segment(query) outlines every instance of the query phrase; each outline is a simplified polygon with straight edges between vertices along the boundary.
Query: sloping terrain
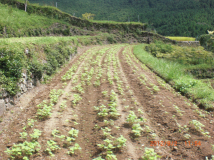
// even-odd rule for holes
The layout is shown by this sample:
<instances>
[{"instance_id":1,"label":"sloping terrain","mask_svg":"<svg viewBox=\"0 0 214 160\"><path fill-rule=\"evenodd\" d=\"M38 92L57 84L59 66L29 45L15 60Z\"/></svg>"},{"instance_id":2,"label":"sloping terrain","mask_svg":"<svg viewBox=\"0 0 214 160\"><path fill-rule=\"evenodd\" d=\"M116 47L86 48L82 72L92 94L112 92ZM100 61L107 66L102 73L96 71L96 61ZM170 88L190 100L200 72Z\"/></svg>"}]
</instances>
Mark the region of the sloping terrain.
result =
<instances>
[{"instance_id":1,"label":"sloping terrain","mask_svg":"<svg viewBox=\"0 0 214 160\"><path fill-rule=\"evenodd\" d=\"M93 46L86 48L82 48L76 56L49 84L40 86L35 92L35 96L26 96L17 107L15 112L9 111L1 123L2 130L0 136L0 159L4 160L10 158L23 159L77 159L81 160L96 159L116 159L121 160L130 159L134 160L158 157L161 159L172 159L176 160L187 159L205 159L205 157L211 158L214 153L213 149L214 139L214 119L213 114L201 110L186 98L177 93L167 84L136 59L133 53L133 46L125 44L115 45ZM10 119L11 114L15 115Z\"/></svg>"}]
</instances>

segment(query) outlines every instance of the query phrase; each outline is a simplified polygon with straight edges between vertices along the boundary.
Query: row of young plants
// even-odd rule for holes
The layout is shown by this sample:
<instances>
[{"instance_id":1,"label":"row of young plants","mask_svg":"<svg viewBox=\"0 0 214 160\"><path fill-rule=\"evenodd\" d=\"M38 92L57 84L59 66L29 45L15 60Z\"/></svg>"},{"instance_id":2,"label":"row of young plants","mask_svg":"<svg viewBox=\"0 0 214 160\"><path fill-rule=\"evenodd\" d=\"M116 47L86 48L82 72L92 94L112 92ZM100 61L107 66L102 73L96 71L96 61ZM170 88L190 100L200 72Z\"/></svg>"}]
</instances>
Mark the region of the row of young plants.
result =
<instances>
[{"instance_id":1,"label":"row of young plants","mask_svg":"<svg viewBox=\"0 0 214 160\"><path fill-rule=\"evenodd\" d=\"M197 68L197 66L191 66L180 64L176 62L171 61L164 59L159 59L148 53L144 50L142 48L146 46L144 45L138 45L134 47L134 53L137 58L142 62L149 66L151 68L174 87L177 90L181 92L189 97L195 102L199 105L203 106L204 108L205 109L209 111L213 110L213 106L214 98L213 88L209 85L205 83L201 80L196 79L191 75L185 72L189 68ZM206 66L204 65L198 65L199 68Z\"/></svg>"},{"instance_id":2,"label":"row of young plants","mask_svg":"<svg viewBox=\"0 0 214 160\"><path fill-rule=\"evenodd\" d=\"M29 159L30 156L34 154L39 152L42 148L38 140L42 133L43 132L35 128L32 134L28 134L26 130L30 129L29 128L33 129L37 120L32 119L28 119L26 124L23 128L24 132L20 132L20 138L24 140L27 139L31 141L27 141L27 140L22 143L14 144L11 149L7 149L6 153L8 154L11 159L21 158L25 160ZM68 136L63 135L59 135L61 131L54 129L52 132L53 140L48 140L46 145L46 149L43 151L45 152L51 156L53 156L56 151L60 149L60 145L54 140L57 138L62 142L63 142L63 147L67 147L68 149L67 155L68 154L73 155L76 150L80 150L81 148L76 142L72 147L72 142L74 142L78 135L78 130L73 128L68 132ZM58 102L61 95L64 94L64 90L60 89L56 90L57 89L50 90L49 99L45 100L37 106L38 108L37 110L36 117L39 121L43 121L48 119L51 115L52 113L51 112L53 108ZM82 62L78 61L72 66L73 67L62 76L62 82L67 83L67 81L72 79L72 76L76 74L79 65ZM67 101L64 100L60 105L60 109L63 110L67 107L66 105ZM79 60L83 60L86 56L87 52L81 56Z\"/></svg>"},{"instance_id":3,"label":"row of young plants","mask_svg":"<svg viewBox=\"0 0 214 160\"><path fill-rule=\"evenodd\" d=\"M188 124L184 125L180 125L177 120L175 115L172 116L172 117L176 123L179 129L179 131L183 136L185 139L189 140L191 137L190 133L188 132L190 127L192 126L194 129L206 137L209 138L211 137L209 132L208 132L203 129L206 126L197 120L192 120L186 123ZM156 93L159 91L160 91L158 87L156 85L149 83L146 77L146 75L142 75L142 74L138 77L142 85L147 85L154 86L152 88L151 94ZM134 73L137 73L134 71L135 69L139 71L137 67L133 61L133 64L131 60L136 61L134 62L138 63L136 57L133 57L133 53L132 55L131 52L128 52L130 56L126 55L127 62L129 65L129 66L133 68ZM207 114L210 114L206 111L205 110L203 114L195 104L194 103L193 108L195 111L195 112L199 114L199 116L205 118ZM158 84L162 87L168 90L171 90L168 84L167 84L162 80L158 77L156 77ZM178 105L176 105L171 102L173 107L177 113L178 116L182 117L184 113L185 112L181 110ZM144 69L148 70L146 66L144 65L143 67L141 64L142 69ZM164 101L161 101L160 104L162 107L166 107L161 103ZM191 106L191 104L186 102L186 105ZM146 86L146 88L151 89L151 87L148 87ZM167 113L165 112L167 115L168 113L167 111ZM178 95L180 95L179 93ZM131 57L133 58L130 58ZM174 93L175 95L175 92Z\"/></svg>"},{"instance_id":4,"label":"row of young plants","mask_svg":"<svg viewBox=\"0 0 214 160\"><path fill-rule=\"evenodd\" d=\"M23 128L23 132L20 133L21 139L25 141L22 143L18 143L13 145L11 149L8 148L5 152L6 152L11 159L14 159L21 158L25 160L28 160L30 156L40 151L41 150L41 146L38 140L42 133L43 132L35 128L32 133L33 134L28 134L26 131L26 129L32 128L31 131L35 125L35 121L36 122L38 121L33 119L28 119L27 122L27 126L26 124ZM49 96L50 100L45 100L41 103L38 106L37 104L38 109L36 114L36 118L39 120L44 120L51 116L51 110L52 110L54 105L58 102L59 98L63 92L63 91L59 89L59 90L54 89L50 91L50 95ZM31 141L29 141L25 140L27 139ZM47 146L49 145L47 141Z\"/></svg>"},{"instance_id":5,"label":"row of young plants","mask_svg":"<svg viewBox=\"0 0 214 160\"><path fill-rule=\"evenodd\" d=\"M145 85L146 85L146 87L146 88L150 90L151 88L147 86L148 84L151 86L153 86L153 91L151 91L151 95L152 94L155 92L157 92L161 90L158 88L159 87L151 83L148 83L148 81L146 77L147 76L142 74L138 77L140 81L140 82ZM127 56L126 54L127 58L128 64L134 68L139 71L137 67L136 68L135 63L134 64L131 60L131 58L130 58L131 57L137 61L138 60L134 57L133 57L134 55L130 53L132 52L129 52L130 54L130 57L129 57L128 53ZM182 112L183 112L177 105L173 105L174 109L175 109L179 116L183 116ZM175 116L175 115L173 115L173 117L176 121ZM142 67L145 68L145 67L146 66ZM180 126L179 124L178 126Z\"/></svg>"},{"instance_id":6,"label":"row of young plants","mask_svg":"<svg viewBox=\"0 0 214 160\"><path fill-rule=\"evenodd\" d=\"M119 148L114 144L120 140L123 147L124 148L126 144L127 139L122 136L122 134L117 140L114 136L112 140L112 136L111 129L108 127L112 127L114 124L115 128L120 129L121 126L115 126L117 122L117 120L120 121L120 115L117 109L119 103L118 99L121 99L121 97L127 97L124 93L124 83L122 79L120 79L121 75L119 71L119 59L117 55L121 48L121 46L117 47L119 48L112 48L108 53L106 58L108 58L103 62L107 63L107 75L109 84L116 90L117 90L117 93L113 90L110 91L110 96L108 91L102 91L103 96L105 97L109 97L109 102L107 105L101 104L101 105L97 107L95 106L94 108L97 113L97 116L101 118L107 127L100 128L102 129L104 138L103 143L99 144L98 145L99 149L100 147L102 151L99 157L95 159L117 159L116 155L113 153L115 152L122 149L123 148ZM158 157L152 148L145 148L145 153L143 157L142 158L146 159L147 157L151 157L152 159L152 155ZM134 124L132 128L132 133L136 134L134 135L139 135L142 131L136 123L136 125ZM134 111L131 111L129 116L127 117L127 121L131 123L133 116ZM123 101L127 101L124 98ZM141 116L141 120L143 119Z\"/></svg>"},{"instance_id":7,"label":"row of young plants","mask_svg":"<svg viewBox=\"0 0 214 160\"><path fill-rule=\"evenodd\" d=\"M139 102L135 96L132 96L134 93L130 86L128 86L130 97L132 95L131 102L133 104L131 107L127 106L125 106L125 109L130 108L129 115L127 115L126 119L126 123L132 128L132 132L131 133L134 139L140 139L141 136L147 136L147 137L150 141L153 140L158 140L159 138L158 136L152 128L151 126L150 128L150 123L148 119L147 120L146 115L141 104ZM136 65L135 63L139 64L139 62L131 53L132 48L131 46L127 46L122 53L122 54L125 58L130 68L132 68L134 74L138 74L137 75L141 73L141 76L145 78L147 77L140 72L138 73L140 70ZM148 159L156 159L161 157L156 153L154 149L152 148L145 147L144 150L144 154L141 158L145 160ZM143 65L141 63L141 68L146 69L148 69ZM155 86L154 84L150 83L150 85ZM146 85L145 81L142 85ZM118 60L119 62L119 58L117 56ZM152 92L151 90L151 94L153 94ZM136 111L138 112L133 112Z\"/></svg>"}]
</instances>

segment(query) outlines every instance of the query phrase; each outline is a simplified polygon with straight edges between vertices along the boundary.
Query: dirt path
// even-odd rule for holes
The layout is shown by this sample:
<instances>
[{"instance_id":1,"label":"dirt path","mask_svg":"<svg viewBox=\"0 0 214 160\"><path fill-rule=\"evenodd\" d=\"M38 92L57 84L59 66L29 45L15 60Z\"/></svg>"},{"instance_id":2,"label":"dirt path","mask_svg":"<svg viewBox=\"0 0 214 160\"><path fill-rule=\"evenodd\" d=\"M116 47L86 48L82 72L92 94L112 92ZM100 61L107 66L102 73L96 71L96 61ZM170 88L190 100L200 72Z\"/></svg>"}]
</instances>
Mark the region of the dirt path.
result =
<instances>
[{"instance_id":1,"label":"dirt path","mask_svg":"<svg viewBox=\"0 0 214 160\"><path fill-rule=\"evenodd\" d=\"M17 106L13 118L9 119L12 113L8 113L1 124L0 145L0 160L5 160L13 156L16 160L24 157L34 160L52 159L61 160L84 160L99 159L138 160L143 156L144 160L150 156L144 153L149 148L159 155L161 159L179 160L183 159L190 160L201 160L207 158L211 159L211 155L214 155L212 148L214 144L214 119L213 115L201 110L187 99L174 91L169 85L165 83L145 66L139 62L133 54L131 45L117 45L95 46L81 49L76 57L59 73L53 79L50 84L41 85L22 97L20 102ZM16 152L21 145L26 147L20 151L20 156ZM41 135L34 133L35 129L41 131ZM29 146L33 147L30 149L25 149ZM33 150L38 147L40 150ZM8 155L5 152L8 148ZM13 152L9 151L13 148ZM19 146L13 144L19 144Z\"/></svg>"}]
</instances>

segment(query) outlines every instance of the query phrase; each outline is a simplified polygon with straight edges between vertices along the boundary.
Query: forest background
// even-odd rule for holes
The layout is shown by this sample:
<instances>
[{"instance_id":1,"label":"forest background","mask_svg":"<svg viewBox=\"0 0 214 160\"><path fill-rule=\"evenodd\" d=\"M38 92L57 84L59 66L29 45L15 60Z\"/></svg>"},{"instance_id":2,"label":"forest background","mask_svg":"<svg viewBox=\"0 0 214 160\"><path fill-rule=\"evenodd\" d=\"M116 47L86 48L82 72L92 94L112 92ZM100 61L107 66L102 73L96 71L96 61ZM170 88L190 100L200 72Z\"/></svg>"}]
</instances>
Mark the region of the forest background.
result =
<instances>
[{"instance_id":1,"label":"forest background","mask_svg":"<svg viewBox=\"0 0 214 160\"><path fill-rule=\"evenodd\" d=\"M29 0L30 3L38 3L41 5L49 5L56 6L57 1L57 7L61 10L77 17L82 17L82 14L86 13L90 13L95 14L94 20L105 20L126 22L133 21L137 22L138 21L149 24L148 30L153 31L165 36L182 36L193 37L198 38L201 34L205 34L207 30L214 30L214 0L154 0L59 0L61 1L53 0Z\"/></svg>"}]
</instances>

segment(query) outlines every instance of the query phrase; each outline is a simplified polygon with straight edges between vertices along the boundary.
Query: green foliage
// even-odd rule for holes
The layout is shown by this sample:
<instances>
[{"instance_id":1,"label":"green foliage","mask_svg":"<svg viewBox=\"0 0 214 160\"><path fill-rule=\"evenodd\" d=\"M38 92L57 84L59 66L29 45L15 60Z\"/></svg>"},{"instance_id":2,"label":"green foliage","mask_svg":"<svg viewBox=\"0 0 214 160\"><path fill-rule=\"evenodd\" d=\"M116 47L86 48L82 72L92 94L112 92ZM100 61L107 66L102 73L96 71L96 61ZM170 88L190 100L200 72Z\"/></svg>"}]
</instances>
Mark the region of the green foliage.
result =
<instances>
[{"instance_id":1,"label":"green foliage","mask_svg":"<svg viewBox=\"0 0 214 160\"><path fill-rule=\"evenodd\" d=\"M30 137L34 140L38 140L38 139L41 135L42 131L38 130L39 129L34 129L34 131L31 135L30 133Z\"/></svg>"},{"instance_id":2,"label":"green foliage","mask_svg":"<svg viewBox=\"0 0 214 160\"><path fill-rule=\"evenodd\" d=\"M95 14L87 13L83 14L82 13L82 17L83 19L92 20L94 19Z\"/></svg>"},{"instance_id":3,"label":"green foliage","mask_svg":"<svg viewBox=\"0 0 214 160\"><path fill-rule=\"evenodd\" d=\"M32 155L34 153L39 151L41 147L39 143L35 141L31 142L29 142L25 141L24 143L14 144L11 149L7 149L7 151L5 151L12 159L17 158L21 156L22 156L24 160L24 156L26 160L27 158L27 157Z\"/></svg>"},{"instance_id":4,"label":"green foliage","mask_svg":"<svg viewBox=\"0 0 214 160\"><path fill-rule=\"evenodd\" d=\"M24 132L20 133L21 137L19 138L26 139L27 139L28 134L26 133L28 132Z\"/></svg>"},{"instance_id":5,"label":"green foliage","mask_svg":"<svg viewBox=\"0 0 214 160\"><path fill-rule=\"evenodd\" d=\"M72 147L70 147L68 152L66 153L69 154L73 155L77 150L81 150L81 146L80 148L79 144L75 143L76 144Z\"/></svg>"},{"instance_id":6,"label":"green foliage","mask_svg":"<svg viewBox=\"0 0 214 160\"><path fill-rule=\"evenodd\" d=\"M176 88L182 92L189 95L194 100L196 100L200 102L201 106L208 110L214 110L213 106L214 96L213 89L209 85L205 83L200 80L196 79L188 73L186 71L187 69L201 67L202 65L202 64L197 66L189 64L190 65L181 64L174 61L175 60L172 61L164 59L157 58L146 52L141 48L145 46L146 45L139 45L135 47L134 48L134 53L138 59L147 65L151 68L163 78L167 81L169 82ZM211 67L211 64L203 64L203 66L206 66L207 68ZM206 54L209 55L209 53Z\"/></svg>"},{"instance_id":7,"label":"green foliage","mask_svg":"<svg viewBox=\"0 0 214 160\"><path fill-rule=\"evenodd\" d=\"M183 77L179 78L181 79L175 80L175 88L179 90L180 92L187 93L189 88L191 88L197 84L197 81L191 78L181 78Z\"/></svg>"},{"instance_id":8,"label":"green foliage","mask_svg":"<svg viewBox=\"0 0 214 160\"><path fill-rule=\"evenodd\" d=\"M74 3L63 0L60 3L60 8L64 11L73 15L75 11L75 16L82 17L82 14L90 10L94 14L96 14L96 19L101 20L105 20L106 23L114 23L111 21L118 21L130 23L128 20L138 22L138 14L140 22L148 22L150 31L156 30L159 33L163 35L168 35L192 37L196 37L199 35L204 34L207 29L213 30L213 21L212 16L208 16L214 14L213 7L213 1L199 1L191 0L187 1L183 0L175 1L167 0L163 1L151 0L113 0L105 1L83 0L79 0ZM47 4L52 6L49 0L31 0L31 2L39 3L42 5ZM202 14L205 18L201 18Z\"/></svg>"},{"instance_id":9,"label":"green foliage","mask_svg":"<svg viewBox=\"0 0 214 160\"><path fill-rule=\"evenodd\" d=\"M71 138L72 141L75 141L78 136L79 130L72 128L68 133L70 138Z\"/></svg>"},{"instance_id":10,"label":"green foliage","mask_svg":"<svg viewBox=\"0 0 214 160\"><path fill-rule=\"evenodd\" d=\"M16 84L17 82L21 77L22 70L25 64L26 57L24 55L22 51L21 53L21 49L16 46L12 46L14 47L13 50L6 47L0 48L0 54L1 52L0 59L0 85L3 85L2 88L5 88L6 91L10 93L8 94L14 95L20 90Z\"/></svg>"},{"instance_id":11,"label":"green foliage","mask_svg":"<svg viewBox=\"0 0 214 160\"><path fill-rule=\"evenodd\" d=\"M149 148L145 147L145 152L143 157L142 155L142 159L145 160L156 160L162 156L157 155L157 154L154 150L153 148Z\"/></svg>"},{"instance_id":12,"label":"green foliage","mask_svg":"<svg viewBox=\"0 0 214 160\"><path fill-rule=\"evenodd\" d=\"M35 36L46 35L47 35L46 31L50 31L49 32L48 34L53 33L53 28L57 28L53 25L57 23L63 26L69 26L68 23L55 19L46 17L45 15L41 16L34 13L30 14L25 13L27 12L22 11L15 7L0 4L0 9L2 14L0 16L0 37L10 38L11 37ZM62 29L58 34L67 34L65 29ZM28 11L31 11L29 7Z\"/></svg>"},{"instance_id":13,"label":"green foliage","mask_svg":"<svg viewBox=\"0 0 214 160\"><path fill-rule=\"evenodd\" d=\"M51 140L50 140L48 141L47 142L47 147L45 151L49 153L48 154L51 156L54 156L53 152L55 152L55 151L60 149L60 148L55 141Z\"/></svg>"},{"instance_id":14,"label":"green foliage","mask_svg":"<svg viewBox=\"0 0 214 160\"><path fill-rule=\"evenodd\" d=\"M36 122L36 120L30 119L28 119L27 125L32 128L33 127L35 122Z\"/></svg>"},{"instance_id":15,"label":"green foliage","mask_svg":"<svg viewBox=\"0 0 214 160\"><path fill-rule=\"evenodd\" d=\"M204 35L201 35L199 39L201 45L206 49L210 51L214 52L214 35L208 34Z\"/></svg>"}]
</instances>

